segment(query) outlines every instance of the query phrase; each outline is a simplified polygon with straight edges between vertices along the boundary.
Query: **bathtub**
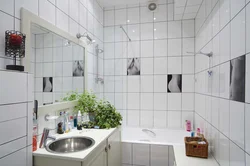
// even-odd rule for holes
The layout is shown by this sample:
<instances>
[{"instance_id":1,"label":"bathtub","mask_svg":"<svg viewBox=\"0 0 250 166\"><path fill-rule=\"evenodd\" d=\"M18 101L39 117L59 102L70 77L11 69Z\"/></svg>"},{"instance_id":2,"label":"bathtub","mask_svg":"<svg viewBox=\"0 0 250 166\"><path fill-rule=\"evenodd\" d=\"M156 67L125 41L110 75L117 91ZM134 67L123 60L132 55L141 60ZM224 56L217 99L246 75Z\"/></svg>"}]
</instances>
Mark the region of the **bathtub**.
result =
<instances>
[{"instance_id":1,"label":"bathtub","mask_svg":"<svg viewBox=\"0 0 250 166\"><path fill-rule=\"evenodd\" d=\"M183 130L179 130L163 129L158 129L138 128L129 128L125 127L127 128L122 128L122 142L133 143L151 144L162 145L180 145L184 144L184 137L189 136L190 136L190 133Z\"/></svg>"},{"instance_id":2,"label":"bathtub","mask_svg":"<svg viewBox=\"0 0 250 166\"><path fill-rule=\"evenodd\" d=\"M173 147L173 145L184 145L184 137L191 134L187 132L182 130L158 129L136 128L122 128L122 160L123 166L132 166L136 165L147 166L175 166L175 157Z\"/></svg>"}]
</instances>

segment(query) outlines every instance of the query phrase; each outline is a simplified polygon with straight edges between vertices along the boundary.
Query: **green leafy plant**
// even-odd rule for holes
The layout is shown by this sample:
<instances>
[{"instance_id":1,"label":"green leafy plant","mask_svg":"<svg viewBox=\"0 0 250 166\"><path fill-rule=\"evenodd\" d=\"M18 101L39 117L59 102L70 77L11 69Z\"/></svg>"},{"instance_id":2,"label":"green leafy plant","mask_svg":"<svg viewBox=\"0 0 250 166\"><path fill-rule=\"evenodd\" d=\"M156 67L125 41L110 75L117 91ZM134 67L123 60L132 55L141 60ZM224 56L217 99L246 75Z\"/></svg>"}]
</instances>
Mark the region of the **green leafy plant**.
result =
<instances>
[{"instance_id":1,"label":"green leafy plant","mask_svg":"<svg viewBox=\"0 0 250 166\"><path fill-rule=\"evenodd\" d=\"M116 108L107 101L101 101L98 103L97 110L95 118L96 125L100 127L101 129L108 128L114 128L120 125L121 125L122 117L120 113L116 111Z\"/></svg>"},{"instance_id":2,"label":"green leafy plant","mask_svg":"<svg viewBox=\"0 0 250 166\"><path fill-rule=\"evenodd\" d=\"M95 113L97 109L97 99L96 95L92 92L85 91L85 92L79 95L78 102L77 106L75 107L75 111L79 111L80 109L81 113L87 112L85 113Z\"/></svg>"},{"instance_id":3,"label":"green leafy plant","mask_svg":"<svg viewBox=\"0 0 250 166\"><path fill-rule=\"evenodd\" d=\"M74 91L67 93L65 97L62 98L62 101L71 101L78 100L79 96L80 96L77 91Z\"/></svg>"}]
</instances>

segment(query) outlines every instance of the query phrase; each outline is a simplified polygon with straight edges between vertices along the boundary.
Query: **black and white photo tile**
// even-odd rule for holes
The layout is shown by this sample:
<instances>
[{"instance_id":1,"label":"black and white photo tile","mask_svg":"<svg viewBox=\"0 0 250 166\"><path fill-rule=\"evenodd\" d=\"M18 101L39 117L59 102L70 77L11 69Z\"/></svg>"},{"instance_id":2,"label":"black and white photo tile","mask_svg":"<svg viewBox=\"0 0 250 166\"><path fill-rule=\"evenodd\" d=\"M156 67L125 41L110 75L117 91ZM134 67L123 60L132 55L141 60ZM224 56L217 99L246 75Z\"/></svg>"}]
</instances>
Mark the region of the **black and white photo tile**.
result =
<instances>
[{"instance_id":1,"label":"black and white photo tile","mask_svg":"<svg viewBox=\"0 0 250 166\"><path fill-rule=\"evenodd\" d=\"M127 75L140 75L140 58L128 58L127 63Z\"/></svg>"},{"instance_id":2,"label":"black and white photo tile","mask_svg":"<svg viewBox=\"0 0 250 166\"><path fill-rule=\"evenodd\" d=\"M181 93L182 91L182 75L180 74L170 74L172 75L168 75L168 92L171 93Z\"/></svg>"},{"instance_id":3,"label":"black and white photo tile","mask_svg":"<svg viewBox=\"0 0 250 166\"><path fill-rule=\"evenodd\" d=\"M74 61L73 64L73 74L72 72L73 77L80 77L84 76L84 61L80 60L76 60L78 61Z\"/></svg>"},{"instance_id":4,"label":"black and white photo tile","mask_svg":"<svg viewBox=\"0 0 250 166\"><path fill-rule=\"evenodd\" d=\"M43 92L53 92L53 77L43 77Z\"/></svg>"},{"instance_id":5,"label":"black and white photo tile","mask_svg":"<svg viewBox=\"0 0 250 166\"><path fill-rule=\"evenodd\" d=\"M246 77L245 79L246 67L246 55L244 55L242 56L237 58L230 61L230 99L236 101L241 102L245 102L245 83Z\"/></svg>"}]
</instances>

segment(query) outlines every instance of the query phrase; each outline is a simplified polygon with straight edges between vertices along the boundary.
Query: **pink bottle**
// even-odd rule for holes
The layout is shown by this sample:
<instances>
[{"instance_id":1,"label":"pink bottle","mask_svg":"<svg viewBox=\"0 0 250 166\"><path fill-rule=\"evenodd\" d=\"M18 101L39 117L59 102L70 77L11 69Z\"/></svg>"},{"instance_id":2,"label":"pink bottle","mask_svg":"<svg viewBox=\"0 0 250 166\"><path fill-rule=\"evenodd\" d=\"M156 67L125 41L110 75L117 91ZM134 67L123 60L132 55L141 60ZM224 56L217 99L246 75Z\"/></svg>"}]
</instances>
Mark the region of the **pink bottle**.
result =
<instances>
[{"instance_id":1,"label":"pink bottle","mask_svg":"<svg viewBox=\"0 0 250 166\"><path fill-rule=\"evenodd\" d=\"M191 121L187 120L186 121L186 131L191 132Z\"/></svg>"}]
</instances>

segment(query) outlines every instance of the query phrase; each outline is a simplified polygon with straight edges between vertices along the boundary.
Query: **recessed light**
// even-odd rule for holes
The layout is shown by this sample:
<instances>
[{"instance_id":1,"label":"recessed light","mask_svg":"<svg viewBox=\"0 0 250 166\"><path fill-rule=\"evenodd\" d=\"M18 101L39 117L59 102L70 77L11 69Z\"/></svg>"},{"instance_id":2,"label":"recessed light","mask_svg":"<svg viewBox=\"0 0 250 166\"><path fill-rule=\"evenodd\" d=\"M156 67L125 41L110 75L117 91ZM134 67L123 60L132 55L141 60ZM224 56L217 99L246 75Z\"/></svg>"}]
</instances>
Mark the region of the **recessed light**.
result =
<instances>
[{"instance_id":1,"label":"recessed light","mask_svg":"<svg viewBox=\"0 0 250 166\"><path fill-rule=\"evenodd\" d=\"M128 24L130 21L131 20L127 20Z\"/></svg>"},{"instance_id":2,"label":"recessed light","mask_svg":"<svg viewBox=\"0 0 250 166\"><path fill-rule=\"evenodd\" d=\"M155 16L154 19L155 20L156 20Z\"/></svg>"},{"instance_id":3,"label":"recessed light","mask_svg":"<svg viewBox=\"0 0 250 166\"><path fill-rule=\"evenodd\" d=\"M131 31L134 33L135 31L136 30Z\"/></svg>"},{"instance_id":4,"label":"recessed light","mask_svg":"<svg viewBox=\"0 0 250 166\"><path fill-rule=\"evenodd\" d=\"M154 29L155 32L157 29Z\"/></svg>"}]
</instances>

